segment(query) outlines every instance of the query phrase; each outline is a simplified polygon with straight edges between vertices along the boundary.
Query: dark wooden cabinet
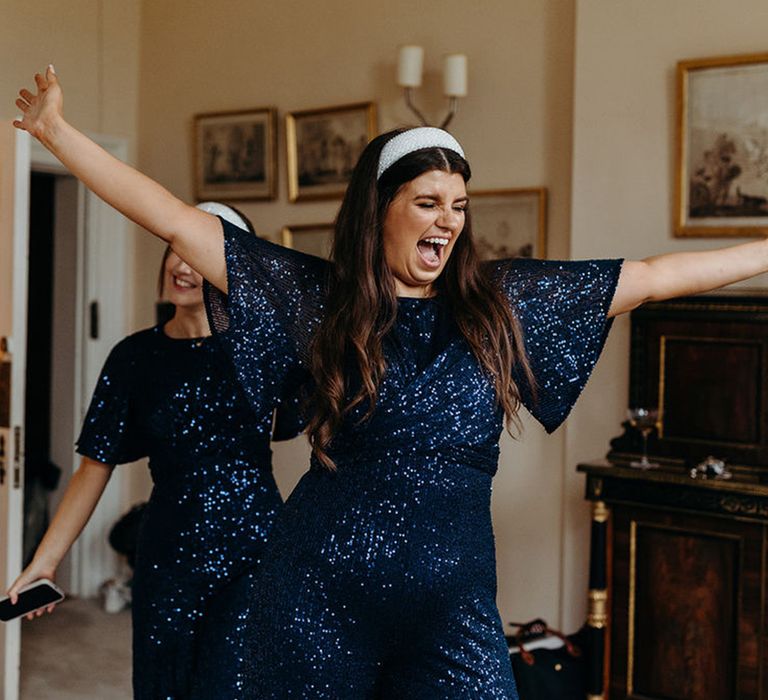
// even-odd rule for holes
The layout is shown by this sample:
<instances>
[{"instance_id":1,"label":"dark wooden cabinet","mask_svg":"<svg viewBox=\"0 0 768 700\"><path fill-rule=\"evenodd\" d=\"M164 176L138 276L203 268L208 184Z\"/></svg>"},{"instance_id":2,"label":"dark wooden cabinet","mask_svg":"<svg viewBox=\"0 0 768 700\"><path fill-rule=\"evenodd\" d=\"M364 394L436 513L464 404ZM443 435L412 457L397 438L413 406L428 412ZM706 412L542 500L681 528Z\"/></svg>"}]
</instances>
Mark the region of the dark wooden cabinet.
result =
<instances>
[{"instance_id":1,"label":"dark wooden cabinet","mask_svg":"<svg viewBox=\"0 0 768 700\"><path fill-rule=\"evenodd\" d=\"M764 292L728 292L646 305L632 314L629 394L631 407L659 408L659 423L649 442L649 453L662 467L645 471L629 468L643 442L626 422L624 434L612 440L608 459L578 465L587 478L587 498L593 502L593 530L590 569L589 622L594 636L590 700L748 700L768 699L768 397L768 295ZM700 480L691 477L691 468L710 454L728 461L734 476L728 480Z\"/></svg>"},{"instance_id":2,"label":"dark wooden cabinet","mask_svg":"<svg viewBox=\"0 0 768 700\"><path fill-rule=\"evenodd\" d=\"M640 472L618 462L599 461L578 466L587 476L587 497L595 503L606 531L603 549L593 547L592 564L598 567L605 562L609 648L604 669L606 694L594 693L615 700L629 698L660 700L739 700L768 698L766 619L766 554L768 550L768 486L737 479L724 482L692 480L685 469L668 464L659 470Z\"/></svg>"},{"instance_id":3,"label":"dark wooden cabinet","mask_svg":"<svg viewBox=\"0 0 768 700\"><path fill-rule=\"evenodd\" d=\"M659 427L652 440L651 451L654 455L693 463L713 454L737 465L753 465L768 476L768 293L720 293L647 304L631 313L630 405L634 407L658 407ZM613 441L613 454L632 450L632 437L631 433Z\"/></svg>"}]
</instances>

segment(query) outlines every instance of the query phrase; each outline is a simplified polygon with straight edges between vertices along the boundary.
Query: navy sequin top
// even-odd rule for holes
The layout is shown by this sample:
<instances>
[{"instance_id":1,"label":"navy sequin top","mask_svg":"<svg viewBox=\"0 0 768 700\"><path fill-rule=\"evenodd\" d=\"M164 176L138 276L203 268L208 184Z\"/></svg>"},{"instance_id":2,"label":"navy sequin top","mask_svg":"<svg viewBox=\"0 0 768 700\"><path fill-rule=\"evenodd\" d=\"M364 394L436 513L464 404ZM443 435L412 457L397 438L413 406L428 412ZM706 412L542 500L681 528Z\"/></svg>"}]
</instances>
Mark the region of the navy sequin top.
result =
<instances>
[{"instance_id":1,"label":"navy sequin top","mask_svg":"<svg viewBox=\"0 0 768 700\"><path fill-rule=\"evenodd\" d=\"M247 695L260 698L517 697L495 599L495 560L490 511L491 479L496 470L503 417L490 382L439 299L399 299L396 326L383 343L387 367L374 413L363 422L364 406L348 413L329 450L338 470L330 473L315 462L298 484L278 518L257 576L256 601L251 614ZM310 337L321 320L327 268L306 256L246 237L224 224L229 296L208 290L211 319L249 396L257 396L267 380L285 387L306 374ZM606 316L619 278L621 261L554 262L521 259L489 263L487 269L520 321L537 386L536 402L520 380L525 405L550 433L566 418L583 388L600 353L610 324ZM267 347L278 354L269 377L254 375L255 349Z\"/></svg>"},{"instance_id":2,"label":"navy sequin top","mask_svg":"<svg viewBox=\"0 0 768 700\"><path fill-rule=\"evenodd\" d=\"M323 260L244 234L240 229L222 220L227 268L229 296L206 283L206 302L210 324L235 366L238 378L254 406L263 406L265 396L280 396L280 391L307 379L310 341L321 320L328 283L329 264ZM583 389L600 354L612 322L607 316L621 269L622 260L553 261L521 258L485 263L488 274L499 285L522 326L528 357L538 386L535 403L522 378L517 377L526 407L548 432L553 432L565 419ZM435 348L426 347L417 334L409 339L419 356L428 356ZM445 343L448 332L444 315L439 315L440 337L433 344ZM400 299L400 314L404 304L414 304L414 300ZM400 328L394 334L407 332Z\"/></svg>"},{"instance_id":3,"label":"navy sequin top","mask_svg":"<svg viewBox=\"0 0 768 700\"><path fill-rule=\"evenodd\" d=\"M202 621L215 594L235 581L248 591L229 592L228 597L252 598L248 578L261 555L266 538L282 504L271 470L270 433L272 422L271 406L256 413L245 397L215 337L172 340L159 326L131 335L115 346L102 369L77 445L78 453L106 464L121 464L148 456L154 488L141 525L133 584L134 658L134 693L136 698L189 698ZM222 697L234 697L242 681L243 616L248 608L238 603L238 610L217 612L217 627L203 653L221 660L208 687L220 688Z\"/></svg>"}]
</instances>

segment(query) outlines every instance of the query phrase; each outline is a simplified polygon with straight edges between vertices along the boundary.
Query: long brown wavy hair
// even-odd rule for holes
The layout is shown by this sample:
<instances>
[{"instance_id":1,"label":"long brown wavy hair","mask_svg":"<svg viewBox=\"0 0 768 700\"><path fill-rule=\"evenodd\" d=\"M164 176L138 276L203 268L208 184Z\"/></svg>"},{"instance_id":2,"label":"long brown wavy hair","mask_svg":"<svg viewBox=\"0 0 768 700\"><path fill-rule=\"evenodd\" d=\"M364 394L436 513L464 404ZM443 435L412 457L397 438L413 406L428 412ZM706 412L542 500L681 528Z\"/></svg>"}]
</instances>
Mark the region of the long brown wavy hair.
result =
<instances>
[{"instance_id":1,"label":"long brown wavy hair","mask_svg":"<svg viewBox=\"0 0 768 700\"><path fill-rule=\"evenodd\" d=\"M472 175L468 162L454 151L440 148L423 149L404 156L384 172L378 182L376 177L380 153L386 142L404 130L400 129L380 135L369 143L357 163L337 218L331 255L333 266L324 317L313 339L311 369L315 384L314 394L311 398L308 432L314 455L329 469L336 468L327 451L334 435L349 412L362 403L367 409L363 420L369 418L375 408L379 385L387 371L382 342L395 323L397 311L396 284L383 254L382 231L388 207L404 184L429 171L436 170L460 174L466 183ZM460 331L477 359L493 383L498 401L504 412L508 428L513 421L518 426L517 415L520 404L520 393L511 373L516 365L533 389L534 383L524 348L521 328L500 291L483 270L474 244L469 207L463 229L444 268L434 287L447 301ZM356 369L354 385L359 387L352 397L351 367Z\"/></svg>"}]
</instances>

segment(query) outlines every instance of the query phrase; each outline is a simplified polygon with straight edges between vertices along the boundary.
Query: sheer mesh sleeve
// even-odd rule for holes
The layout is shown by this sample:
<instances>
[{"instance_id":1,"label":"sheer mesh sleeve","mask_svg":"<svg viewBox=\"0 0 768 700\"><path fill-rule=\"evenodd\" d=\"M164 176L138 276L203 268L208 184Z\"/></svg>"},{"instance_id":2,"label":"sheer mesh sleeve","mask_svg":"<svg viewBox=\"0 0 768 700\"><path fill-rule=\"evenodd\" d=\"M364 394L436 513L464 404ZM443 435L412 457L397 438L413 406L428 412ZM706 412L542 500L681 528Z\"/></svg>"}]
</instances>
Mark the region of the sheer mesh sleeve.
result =
<instances>
[{"instance_id":1,"label":"sheer mesh sleeve","mask_svg":"<svg viewBox=\"0 0 768 700\"><path fill-rule=\"evenodd\" d=\"M548 432L552 432L565 420L583 389L601 352L612 322L607 316L620 275L622 260L557 261L515 259L491 263L492 273L502 288L522 326L527 352L537 386L536 401L523 378L517 377L524 404Z\"/></svg>"},{"instance_id":2,"label":"sheer mesh sleeve","mask_svg":"<svg viewBox=\"0 0 768 700\"><path fill-rule=\"evenodd\" d=\"M135 461L148 455L136 419L132 387L137 385L135 367L128 343L124 340L113 348L105 363L92 397L76 446L78 454L106 464L121 464Z\"/></svg>"},{"instance_id":3,"label":"sheer mesh sleeve","mask_svg":"<svg viewBox=\"0 0 768 700\"><path fill-rule=\"evenodd\" d=\"M210 326L233 363L238 378L252 406L259 414L274 407L287 385L306 378L310 340L321 318L325 298L330 267L327 261L265 241L222 220L227 274L228 293L224 294L209 284L205 284L205 301Z\"/></svg>"}]
</instances>

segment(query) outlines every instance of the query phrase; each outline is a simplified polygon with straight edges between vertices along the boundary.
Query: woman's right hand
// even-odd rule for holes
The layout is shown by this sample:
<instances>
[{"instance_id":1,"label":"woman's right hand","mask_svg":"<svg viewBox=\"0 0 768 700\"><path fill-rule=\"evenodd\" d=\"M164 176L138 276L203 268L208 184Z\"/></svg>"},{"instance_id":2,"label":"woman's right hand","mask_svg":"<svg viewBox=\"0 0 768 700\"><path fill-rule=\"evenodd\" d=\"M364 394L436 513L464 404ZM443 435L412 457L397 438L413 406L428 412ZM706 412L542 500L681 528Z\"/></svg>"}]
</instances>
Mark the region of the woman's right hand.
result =
<instances>
[{"instance_id":1,"label":"woman's right hand","mask_svg":"<svg viewBox=\"0 0 768 700\"><path fill-rule=\"evenodd\" d=\"M62 118L63 100L63 94L53 67L49 64L44 76L36 72L34 78L37 90L35 94L24 88L20 90L19 97L15 103L22 113L22 118L13 122L15 127L26 131L39 140L44 141L45 137L54 129L57 122Z\"/></svg>"},{"instance_id":2,"label":"woman's right hand","mask_svg":"<svg viewBox=\"0 0 768 700\"><path fill-rule=\"evenodd\" d=\"M42 578L46 578L53 581L55 576L56 571L55 567L46 566L33 560L30 564L19 576L8 590L7 595L11 598L11 603L15 605L18 600L19 593L26 587ZM56 602L44 608L26 614L26 618L30 620L40 616L45 612L52 613L56 606Z\"/></svg>"},{"instance_id":3,"label":"woman's right hand","mask_svg":"<svg viewBox=\"0 0 768 700\"><path fill-rule=\"evenodd\" d=\"M222 225L217 218L182 201L159 184L113 156L88 137L66 122L62 114L63 94L53 67L49 66L44 75L35 74L36 93L22 88L15 103L23 117L12 122L16 128L27 131L45 147L76 177L96 195L134 222L170 244L175 252L214 286L226 293L227 281Z\"/></svg>"}]
</instances>

